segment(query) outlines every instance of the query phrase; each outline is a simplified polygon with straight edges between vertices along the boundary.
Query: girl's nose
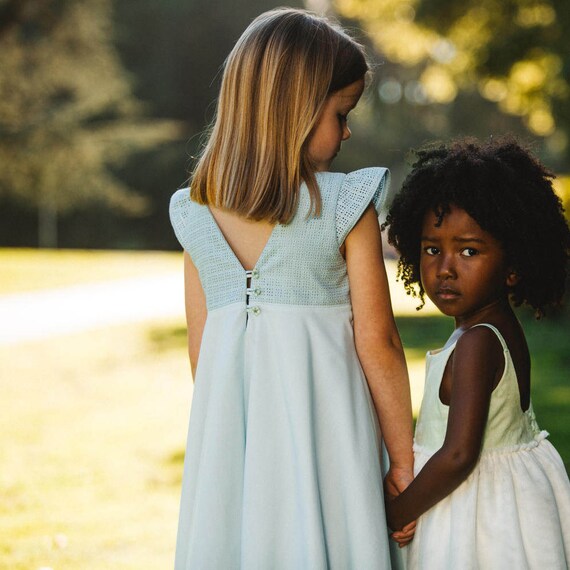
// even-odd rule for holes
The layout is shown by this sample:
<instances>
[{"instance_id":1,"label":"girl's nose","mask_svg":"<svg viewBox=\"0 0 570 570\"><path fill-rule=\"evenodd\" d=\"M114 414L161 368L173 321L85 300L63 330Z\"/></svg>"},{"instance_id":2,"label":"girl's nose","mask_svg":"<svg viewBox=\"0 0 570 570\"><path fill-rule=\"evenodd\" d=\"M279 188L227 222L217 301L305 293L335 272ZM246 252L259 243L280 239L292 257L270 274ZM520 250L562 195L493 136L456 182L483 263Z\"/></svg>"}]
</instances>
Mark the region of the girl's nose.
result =
<instances>
[{"instance_id":1,"label":"girl's nose","mask_svg":"<svg viewBox=\"0 0 570 570\"><path fill-rule=\"evenodd\" d=\"M452 279L456 278L456 271L454 266L453 259L449 256L441 256L441 260L438 269L437 277L440 279Z\"/></svg>"},{"instance_id":2,"label":"girl's nose","mask_svg":"<svg viewBox=\"0 0 570 570\"><path fill-rule=\"evenodd\" d=\"M349 129L348 125L345 125L343 131L342 137L342 141L344 141L350 138L352 133L351 132L350 127Z\"/></svg>"}]
</instances>

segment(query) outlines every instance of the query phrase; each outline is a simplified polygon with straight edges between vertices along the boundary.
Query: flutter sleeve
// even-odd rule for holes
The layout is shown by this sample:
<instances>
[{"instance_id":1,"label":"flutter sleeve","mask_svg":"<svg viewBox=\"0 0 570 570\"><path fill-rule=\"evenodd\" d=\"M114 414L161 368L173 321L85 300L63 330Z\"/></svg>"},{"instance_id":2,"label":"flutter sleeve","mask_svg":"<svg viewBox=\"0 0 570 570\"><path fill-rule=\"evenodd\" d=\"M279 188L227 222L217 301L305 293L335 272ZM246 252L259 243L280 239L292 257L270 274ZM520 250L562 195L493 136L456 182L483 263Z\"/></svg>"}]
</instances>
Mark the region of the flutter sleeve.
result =
<instances>
[{"instance_id":1,"label":"flutter sleeve","mask_svg":"<svg viewBox=\"0 0 570 570\"><path fill-rule=\"evenodd\" d=\"M191 202L188 188L177 190L171 197L169 209L170 220L176 237L184 250L190 252L191 248L191 228L190 224L191 212Z\"/></svg>"},{"instance_id":2,"label":"flutter sleeve","mask_svg":"<svg viewBox=\"0 0 570 570\"><path fill-rule=\"evenodd\" d=\"M358 170L347 174L340 189L336 209L336 227L337 239L339 246L344 242L347 236L361 217L368 206L372 203L376 210L380 223L385 221L388 209L392 198L390 190L390 173L387 168L379 167L372 167Z\"/></svg>"}]
</instances>

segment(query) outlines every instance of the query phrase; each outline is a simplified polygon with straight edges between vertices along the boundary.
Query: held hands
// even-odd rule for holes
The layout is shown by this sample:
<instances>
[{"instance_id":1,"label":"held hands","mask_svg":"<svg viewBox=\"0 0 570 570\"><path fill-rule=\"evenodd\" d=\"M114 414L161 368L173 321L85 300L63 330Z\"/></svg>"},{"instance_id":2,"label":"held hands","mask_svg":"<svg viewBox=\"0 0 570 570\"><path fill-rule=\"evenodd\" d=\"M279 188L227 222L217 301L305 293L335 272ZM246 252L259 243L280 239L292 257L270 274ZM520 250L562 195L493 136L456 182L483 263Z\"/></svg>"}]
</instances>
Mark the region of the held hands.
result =
<instances>
[{"instance_id":1,"label":"held hands","mask_svg":"<svg viewBox=\"0 0 570 570\"><path fill-rule=\"evenodd\" d=\"M410 470L391 466L384 480L384 488L386 507L386 514L389 528L398 528L394 521L395 515L393 501L399 494L403 492L413 479L413 474ZM394 532L389 536L402 548L410 543L415 533L416 525L416 521L412 521L399 530Z\"/></svg>"}]
</instances>

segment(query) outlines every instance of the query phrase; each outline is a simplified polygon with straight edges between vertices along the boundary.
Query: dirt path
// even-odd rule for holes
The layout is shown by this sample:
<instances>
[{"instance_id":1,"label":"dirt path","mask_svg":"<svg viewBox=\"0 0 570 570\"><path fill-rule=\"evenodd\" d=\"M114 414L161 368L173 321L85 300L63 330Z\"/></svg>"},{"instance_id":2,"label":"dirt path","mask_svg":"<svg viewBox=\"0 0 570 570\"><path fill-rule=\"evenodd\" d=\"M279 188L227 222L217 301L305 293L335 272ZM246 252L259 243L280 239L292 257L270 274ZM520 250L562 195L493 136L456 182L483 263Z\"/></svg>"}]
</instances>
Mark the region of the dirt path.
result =
<instances>
[{"instance_id":1,"label":"dirt path","mask_svg":"<svg viewBox=\"0 0 570 570\"><path fill-rule=\"evenodd\" d=\"M184 318L182 272L177 272L96 283L78 285L62 288L0 296L0 346L10 346L21 342L37 340L59 335L122 324L174 317ZM396 314L414 314L417 302L405 295L402 285L395 281L395 262L387 261L394 310ZM432 308L426 306L422 314L428 314Z\"/></svg>"},{"instance_id":2,"label":"dirt path","mask_svg":"<svg viewBox=\"0 0 570 570\"><path fill-rule=\"evenodd\" d=\"M175 317L183 318L183 278L181 273L170 273L162 275L134 278L25 293L0 296L0 346L12 345L20 342L47 338L52 336L120 324L149 321L156 319Z\"/></svg>"}]
</instances>

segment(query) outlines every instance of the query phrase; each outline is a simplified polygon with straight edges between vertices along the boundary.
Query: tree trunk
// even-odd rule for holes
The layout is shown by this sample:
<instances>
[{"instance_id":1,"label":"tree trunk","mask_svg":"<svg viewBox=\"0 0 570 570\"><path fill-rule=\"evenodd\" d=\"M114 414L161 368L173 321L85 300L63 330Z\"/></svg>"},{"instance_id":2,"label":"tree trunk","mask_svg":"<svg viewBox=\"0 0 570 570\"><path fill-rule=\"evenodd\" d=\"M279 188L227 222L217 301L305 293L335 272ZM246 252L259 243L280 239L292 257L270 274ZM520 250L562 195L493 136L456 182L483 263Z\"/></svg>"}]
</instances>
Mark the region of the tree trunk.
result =
<instances>
[{"instance_id":1,"label":"tree trunk","mask_svg":"<svg viewBox=\"0 0 570 570\"><path fill-rule=\"evenodd\" d=\"M52 198L47 195L40 203L38 209L38 244L39 248L57 248L58 235L57 234L57 208Z\"/></svg>"}]
</instances>

